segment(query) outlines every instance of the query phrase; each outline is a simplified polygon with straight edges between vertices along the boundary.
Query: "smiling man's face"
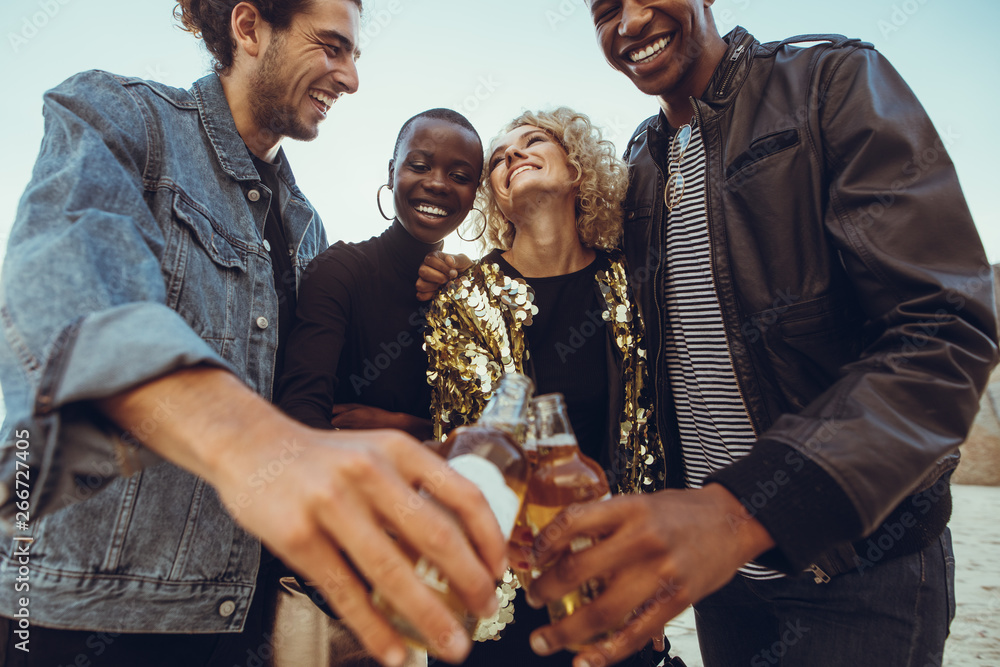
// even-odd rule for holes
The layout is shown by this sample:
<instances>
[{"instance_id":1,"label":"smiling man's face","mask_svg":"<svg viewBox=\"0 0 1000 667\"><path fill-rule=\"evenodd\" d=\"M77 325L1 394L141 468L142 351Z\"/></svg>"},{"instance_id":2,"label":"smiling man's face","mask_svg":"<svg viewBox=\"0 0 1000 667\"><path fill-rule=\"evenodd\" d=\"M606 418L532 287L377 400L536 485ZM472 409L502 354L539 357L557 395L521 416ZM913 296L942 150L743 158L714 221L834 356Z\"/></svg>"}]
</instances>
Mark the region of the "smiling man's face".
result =
<instances>
[{"instance_id":1,"label":"smiling man's face","mask_svg":"<svg viewBox=\"0 0 1000 667\"><path fill-rule=\"evenodd\" d=\"M641 92L667 99L700 97L711 78L726 45L719 36L711 14L712 0L588 0L599 44L612 67L626 75Z\"/></svg>"},{"instance_id":2,"label":"smiling man's face","mask_svg":"<svg viewBox=\"0 0 1000 667\"><path fill-rule=\"evenodd\" d=\"M256 69L251 75L252 113L258 126L265 131L299 140L312 140L318 135L320 123L326 118L331 106L341 95L354 93L358 88L358 75L355 63L358 53L356 45L360 19L359 8L352 0L315 0L306 11L296 15L289 27L281 31L274 31Z\"/></svg>"}]
</instances>

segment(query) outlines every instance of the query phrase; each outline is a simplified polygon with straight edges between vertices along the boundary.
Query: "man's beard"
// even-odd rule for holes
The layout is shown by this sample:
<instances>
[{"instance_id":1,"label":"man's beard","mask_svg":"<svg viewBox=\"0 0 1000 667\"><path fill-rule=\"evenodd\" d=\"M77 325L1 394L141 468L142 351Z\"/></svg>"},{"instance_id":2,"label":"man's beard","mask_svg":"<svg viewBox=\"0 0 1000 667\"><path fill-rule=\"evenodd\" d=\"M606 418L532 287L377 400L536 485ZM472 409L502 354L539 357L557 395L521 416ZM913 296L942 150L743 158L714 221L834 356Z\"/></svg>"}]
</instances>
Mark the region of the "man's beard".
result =
<instances>
[{"instance_id":1,"label":"man's beard","mask_svg":"<svg viewBox=\"0 0 1000 667\"><path fill-rule=\"evenodd\" d=\"M250 77L251 95L251 112L254 120L259 128L277 135L303 141L310 141L318 137L318 125L305 125L300 119L297 108L293 105L282 102L287 83L283 80L282 61L284 53L282 33L276 32L258 68Z\"/></svg>"}]
</instances>

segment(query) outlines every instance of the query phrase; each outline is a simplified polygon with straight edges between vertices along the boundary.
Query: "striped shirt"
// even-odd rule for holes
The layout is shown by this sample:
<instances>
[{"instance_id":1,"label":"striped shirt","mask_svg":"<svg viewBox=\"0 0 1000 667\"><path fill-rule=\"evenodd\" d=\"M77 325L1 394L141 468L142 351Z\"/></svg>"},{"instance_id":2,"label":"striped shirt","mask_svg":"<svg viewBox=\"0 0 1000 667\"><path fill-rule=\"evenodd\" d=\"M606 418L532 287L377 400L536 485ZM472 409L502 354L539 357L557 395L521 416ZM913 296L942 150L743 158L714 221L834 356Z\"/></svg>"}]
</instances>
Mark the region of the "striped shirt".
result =
<instances>
[{"instance_id":1,"label":"striped shirt","mask_svg":"<svg viewBox=\"0 0 1000 667\"><path fill-rule=\"evenodd\" d=\"M756 439L735 375L725 334L712 269L707 220L705 177L706 157L700 129L695 124L689 145L680 163L684 191L679 202L668 215L665 239L665 287L664 298L667 320L663 338L663 354L676 406L687 486L700 489L707 476L749 453ZM750 562L739 571L744 575L756 579L771 579L784 575ZM676 160L680 151L674 148L669 160Z\"/></svg>"}]
</instances>

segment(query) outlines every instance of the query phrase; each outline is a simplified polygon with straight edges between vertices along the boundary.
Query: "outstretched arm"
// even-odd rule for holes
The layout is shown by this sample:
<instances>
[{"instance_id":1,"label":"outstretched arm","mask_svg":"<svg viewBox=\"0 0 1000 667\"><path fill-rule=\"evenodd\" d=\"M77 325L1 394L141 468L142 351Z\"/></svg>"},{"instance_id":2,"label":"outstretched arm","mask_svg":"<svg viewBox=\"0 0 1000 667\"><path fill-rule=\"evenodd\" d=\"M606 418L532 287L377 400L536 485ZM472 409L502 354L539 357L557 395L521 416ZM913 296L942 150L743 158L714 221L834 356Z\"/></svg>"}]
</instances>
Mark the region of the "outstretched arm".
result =
<instances>
[{"instance_id":1,"label":"outstretched arm","mask_svg":"<svg viewBox=\"0 0 1000 667\"><path fill-rule=\"evenodd\" d=\"M532 583L528 600L534 607L547 600L557 599L598 575L607 583L599 599L559 622L536 631L532 636L532 649L545 656L568 646L578 645L609 630L617 630L609 638L581 649L578 659L594 666L615 663L640 650L652 636L662 636L663 625L686 608L726 584L738 568L775 545L766 531L727 490L715 483L698 490L668 490L650 494L620 495L604 502L571 506L549 525L560 527L559 531L546 530L535 542L535 553L539 569L551 568ZM570 547L574 539L581 536L602 538L595 546L572 554Z\"/></svg>"},{"instance_id":2,"label":"outstretched arm","mask_svg":"<svg viewBox=\"0 0 1000 667\"><path fill-rule=\"evenodd\" d=\"M239 524L262 539L268 548L317 586L369 650L386 665L401 665L406 650L403 641L371 604L365 584L351 569L354 564L370 586L384 595L429 641L433 651L448 661L460 661L471 647L465 633L437 595L417 578L412 564L390 533L435 564L452 584L453 589L471 610L486 616L496 607L492 584L502 565L505 545L485 500L473 485L450 471L443 460L404 434L392 431L335 433L313 430L289 419L226 371L201 367L176 372L97 403L99 408L122 427L140 432L143 445L210 482ZM179 417L161 421L157 429L142 429L138 426L167 401ZM251 484L258 471L277 461L284 465L263 490ZM418 491L429 491L439 503L429 502Z\"/></svg>"}]
</instances>

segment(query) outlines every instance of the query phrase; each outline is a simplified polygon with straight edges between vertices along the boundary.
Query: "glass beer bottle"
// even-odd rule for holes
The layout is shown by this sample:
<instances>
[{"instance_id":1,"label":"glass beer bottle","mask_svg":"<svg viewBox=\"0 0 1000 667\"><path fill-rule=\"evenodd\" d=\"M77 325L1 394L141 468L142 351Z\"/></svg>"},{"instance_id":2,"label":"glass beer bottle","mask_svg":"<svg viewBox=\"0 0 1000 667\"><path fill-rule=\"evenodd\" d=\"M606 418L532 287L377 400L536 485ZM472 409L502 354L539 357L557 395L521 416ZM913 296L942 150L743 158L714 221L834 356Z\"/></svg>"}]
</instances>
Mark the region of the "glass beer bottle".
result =
<instances>
[{"instance_id":1,"label":"glass beer bottle","mask_svg":"<svg viewBox=\"0 0 1000 667\"><path fill-rule=\"evenodd\" d=\"M482 492L497 519L505 538L509 538L521 509L528 483L529 465L521 446L527 434L527 418L533 387L532 381L523 374L511 373L501 378L498 388L485 407L480 418L475 424L459 427L453 430L441 449L451 468L474 483ZM468 611L450 588L448 582L426 558L420 557L416 562L415 570L424 583L438 592L470 636L478 621L477 617ZM431 649L413 626L394 610L377 591L373 595L374 604L403 636L422 648Z\"/></svg>"},{"instance_id":2,"label":"glass beer bottle","mask_svg":"<svg viewBox=\"0 0 1000 667\"><path fill-rule=\"evenodd\" d=\"M508 557L511 570L516 576L521 588L527 592L531 581L541 573L533 568L531 564L534 536L526 518L527 498L523 504L508 543ZM529 474L532 474L537 462L537 452L535 420L535 410L532 402L528 416L528 427L526 437L522 447L529 465Z\"/></svg>"},{"instance_id":3,"label":"glass beer bottle","mask_svg":"<svg viewBox=\"0 0 1000 667\"><path fill-rule=\"evenodd\" d=\"M598 463L581 452L569 421L563 395L555 393L540 396L533 400L535 437L533 457L533 471L528 486L523 515L534 538L545 533L548 526L559 513L570 505L610 499L609 486L604 472ZM571 614L598 596L603 591L603 581L592 579L579 588L560 599L549 603L548 609L551 620L555 622ZM570 549L575 553L594 545L590 537L578 537L571 542Z\"/></svg>"}]
</instances>

